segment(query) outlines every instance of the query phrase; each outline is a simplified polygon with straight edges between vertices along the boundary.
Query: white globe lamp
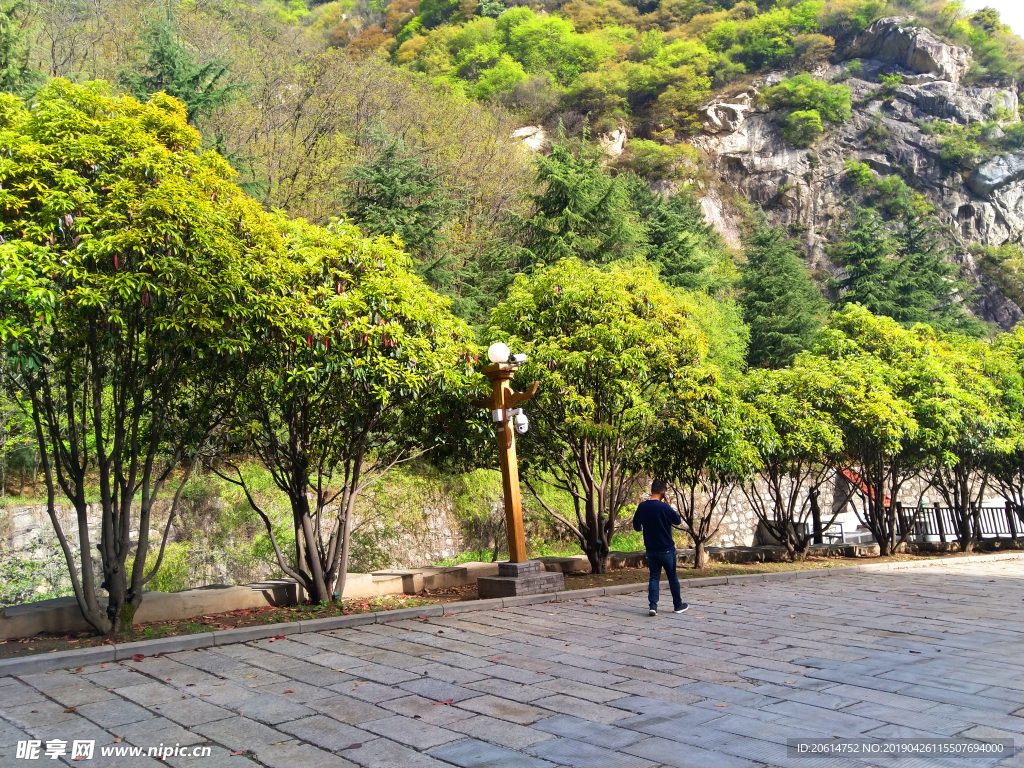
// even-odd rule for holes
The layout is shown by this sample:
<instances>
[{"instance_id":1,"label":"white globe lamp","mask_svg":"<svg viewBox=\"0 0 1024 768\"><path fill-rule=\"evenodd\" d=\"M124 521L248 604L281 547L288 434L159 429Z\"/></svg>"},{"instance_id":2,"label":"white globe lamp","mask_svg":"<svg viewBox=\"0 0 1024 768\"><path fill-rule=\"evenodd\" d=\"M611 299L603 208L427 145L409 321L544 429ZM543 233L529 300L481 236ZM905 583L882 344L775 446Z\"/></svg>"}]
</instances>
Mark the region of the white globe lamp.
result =
<instances>
[{"instance_id":1,"label":"white globe lamp","mask_svg":"<svg viewBox=\"0 0 1024 768\"><path fill-rule=\"evenodd\" d=\"M487 354L491 363L503 363L507 362L510 356L510 349L504 342L495 342L489 346Z\"/></svg>"}]
</instances>

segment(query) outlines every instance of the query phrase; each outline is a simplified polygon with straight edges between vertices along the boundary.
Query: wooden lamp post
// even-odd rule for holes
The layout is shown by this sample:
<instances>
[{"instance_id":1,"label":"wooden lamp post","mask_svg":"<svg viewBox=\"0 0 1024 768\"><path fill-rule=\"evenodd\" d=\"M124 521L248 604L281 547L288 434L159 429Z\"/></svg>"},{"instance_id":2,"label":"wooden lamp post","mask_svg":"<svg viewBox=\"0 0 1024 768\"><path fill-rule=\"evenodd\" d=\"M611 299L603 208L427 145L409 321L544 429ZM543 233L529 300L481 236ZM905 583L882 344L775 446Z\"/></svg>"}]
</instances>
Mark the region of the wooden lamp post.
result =
<instances>
[{"instance_id":1,"label":"wooden lamp post","mask_svg":"<svg viewBox=\"0 0 1024 768\"><path fill-rule=\"evenodd\" d=\"M533 398L538 388L538 383L534 382L526 392L512 392L510 381L521 363L525 361L525 355L511 356L508 346L499 342L490 346L487 354L492 363L483 369L483 374L492 382L492 393L489 399L472 402L476 406L489 409L496 432L503 483L503 492L510 563L527 563L527 556L514 433L517 424L527 425L525 415L509 413L520 404Z\"/></svg>"}]
</instances>

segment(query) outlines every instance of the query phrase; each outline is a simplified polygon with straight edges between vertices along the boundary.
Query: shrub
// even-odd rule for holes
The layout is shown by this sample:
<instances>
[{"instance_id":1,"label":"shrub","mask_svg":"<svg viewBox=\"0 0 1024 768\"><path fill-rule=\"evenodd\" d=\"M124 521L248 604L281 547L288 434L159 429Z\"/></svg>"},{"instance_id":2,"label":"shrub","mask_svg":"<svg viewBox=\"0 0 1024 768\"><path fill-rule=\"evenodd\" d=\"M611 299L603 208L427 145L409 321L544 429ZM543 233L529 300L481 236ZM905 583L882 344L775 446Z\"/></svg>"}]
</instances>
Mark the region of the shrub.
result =
<instances>
[{"instance_id":1,"label":"shrub","mask_svg":"<svg viewBox=\"0 0 1024 768\"><path fill-rule=\"evenodd\" d=\"M626 151L618 164L620 168L629 170L641 177L652 179L664 179L678 176L679 165L688 163L691 167L696 159L696 151L689 145L681 144L666 146L653 141L641 139L630 139L626 144Z\"/></svg>"},{"instance_id":2,"label":"shrub","mask_svg":"<svg viewBox=\"0 0 1024 768\"><path fill-rule=\"evenodd\" d=\"M784 80L776 86L766 89L761 95L762 100L770 107L798 111L816 111L820 120L836 123L844 122L851 117L850 89L843 85L830 85L823 81L812 78L809 74L804 73L791 78Z\"/></svg>"},{"instance_id":3,"label":"shrub","mask_svg":"<svg viewBox=\"0 0 1024 768\"><path fill-rule=\"evenodd\" d=\"M791 113L784 123L782 132L784 137L797 147L809 147L823 132L821 116L817 109L798 110Z\"/></svg>"},{"instance_id":4,"label":"shrub","mask_svg":"<svg viewBox=\"0 0 1024 768\"><path fill-rule=\"evenodd\" d=\"M844 170L848 179L858 188L864 188L872 186L875 182L875 174L867 164L848 159L844 164Z\"/></svg>"}]
</instances>

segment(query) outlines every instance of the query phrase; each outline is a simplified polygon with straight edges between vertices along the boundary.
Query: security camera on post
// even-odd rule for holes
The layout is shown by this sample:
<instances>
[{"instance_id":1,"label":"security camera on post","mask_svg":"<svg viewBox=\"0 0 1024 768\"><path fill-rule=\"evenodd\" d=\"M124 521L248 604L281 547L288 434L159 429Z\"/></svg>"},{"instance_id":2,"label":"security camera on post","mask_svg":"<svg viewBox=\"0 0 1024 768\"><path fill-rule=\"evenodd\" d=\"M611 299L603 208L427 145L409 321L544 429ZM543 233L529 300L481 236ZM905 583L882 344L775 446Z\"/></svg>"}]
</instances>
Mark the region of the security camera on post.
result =
<instances>
[{"instance_id":1,"label":"security camera on post","mask_svg":"<svg viewBox=\"0 0 1024 768\"><path fill-rule=\"evenodd\" d=\"M534 396L539 385L535 382L526 392L514 392L511 387L511 381L516 371L527 359L526 354L513 354L506 343L494 342L488 349L487 354L491 364L484 368L483 373L492 383L492 393L490 399L473 402L477 406L489 409L498 440L504 489L504 494L510 561L514 563L526 563L527 556L521 509L521 500L514 440L514 433L525 434L529 427L529 421L520 405Z\"/></svg>"}]
</instances>

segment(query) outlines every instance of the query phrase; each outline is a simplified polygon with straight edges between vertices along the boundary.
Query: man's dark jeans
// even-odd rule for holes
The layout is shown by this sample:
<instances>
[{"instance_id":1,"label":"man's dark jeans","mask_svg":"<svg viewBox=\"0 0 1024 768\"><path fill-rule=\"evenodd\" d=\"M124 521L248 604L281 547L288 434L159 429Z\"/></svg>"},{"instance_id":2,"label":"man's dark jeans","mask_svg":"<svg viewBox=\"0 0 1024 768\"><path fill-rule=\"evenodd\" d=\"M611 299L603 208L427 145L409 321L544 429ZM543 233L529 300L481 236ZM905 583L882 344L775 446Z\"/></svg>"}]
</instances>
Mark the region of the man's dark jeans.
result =
<instances>
[{"instance_id":1,"label":"man's dark jeans","mask_svg":"<svg viewBox=\"0 0 1024 768\"><path fill-rule=\"evenodd\" d=\"M676 549L659 552L646 552L650 572L649 589L649 607L656 610L658 602L661 570L664 569L668 580L673 600L673 606L675 610L682 606L680 587L676 571Z\"/></svg>"}]
</instances>

